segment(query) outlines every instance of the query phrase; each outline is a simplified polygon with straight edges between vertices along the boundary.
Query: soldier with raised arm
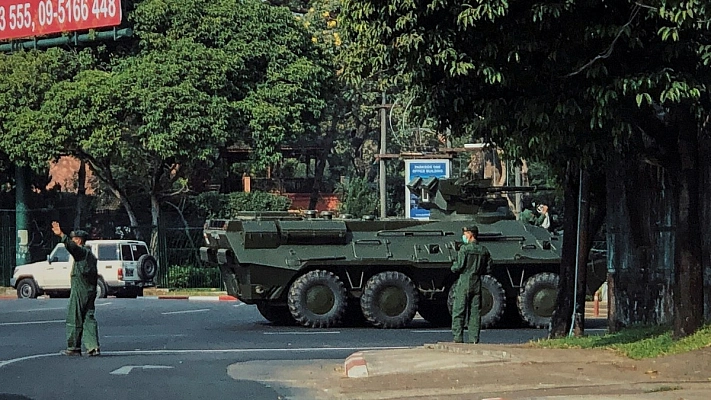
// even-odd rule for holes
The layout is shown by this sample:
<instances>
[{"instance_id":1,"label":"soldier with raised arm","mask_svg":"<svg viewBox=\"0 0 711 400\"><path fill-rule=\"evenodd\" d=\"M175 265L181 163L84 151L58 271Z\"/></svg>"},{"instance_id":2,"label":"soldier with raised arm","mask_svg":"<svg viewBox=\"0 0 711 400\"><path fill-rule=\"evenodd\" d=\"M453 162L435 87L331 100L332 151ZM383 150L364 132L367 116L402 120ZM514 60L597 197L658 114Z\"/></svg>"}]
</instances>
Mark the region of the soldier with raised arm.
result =
<instances>
[{"instance_id":1,"label":"soldier with raised arm","mask_svg":"<svg viewBox=\"0 0 711 400\"><path fill-rule=\"evenodd\" d=\"M98 326L95 317L95 301L97 294L97 283L98 279L97 260L93 253L85 245L88 233L82 230L72 231L68 237L62 231L59 223L55 221L52 225L52 230L54 234L61 237L61 241L72 256L74 260L71 272L71 290L66 320L67 344L67 349L62 351L62 354L70 356L81 356L82 337L88 356L96 356L100 355L98 335Z\"/></svg>"}]
</instances>

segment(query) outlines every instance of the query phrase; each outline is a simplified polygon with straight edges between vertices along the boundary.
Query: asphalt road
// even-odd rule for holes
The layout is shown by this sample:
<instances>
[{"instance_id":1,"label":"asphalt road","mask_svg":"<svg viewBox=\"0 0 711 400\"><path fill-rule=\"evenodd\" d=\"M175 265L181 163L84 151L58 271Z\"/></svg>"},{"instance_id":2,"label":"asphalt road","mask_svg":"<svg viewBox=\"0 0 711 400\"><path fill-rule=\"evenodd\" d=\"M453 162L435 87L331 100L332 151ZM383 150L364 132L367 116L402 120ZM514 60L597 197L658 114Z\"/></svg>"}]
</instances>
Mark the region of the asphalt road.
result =
<instances>
[{"instance_id":1,"label":"asphalt road","mask_svg":"<svg viewBox=\"0 0 711 400\"><path fill-rule=\"evenodd\" d=\"M432 327L423 320L417 318L407 329L387 330L363 328L314 329L274 326L264 320L254 306L232 301L159 300L154 298L124 299L109 298L96 301L102 356L97 358L60 356L59 351L66 347L64 321L67 299L0 300L0 400L31 399L195 399L292 399L310 398L308 393L301 393L282 383L275 387L279 379L269 373L272 366L279 366L282 371L293 365L319 363L330 366L341 365L348 355L363 349L408 347L451 340L451 333L446 329ZM483 330L482 343L521 343L546 336L544 330L525 329ZM239 371L251 370L248 374L241 375ZM332 367L323 374L333 374ZM258 365L259 373L252 371Z\"/></svg>"}]
</instances>

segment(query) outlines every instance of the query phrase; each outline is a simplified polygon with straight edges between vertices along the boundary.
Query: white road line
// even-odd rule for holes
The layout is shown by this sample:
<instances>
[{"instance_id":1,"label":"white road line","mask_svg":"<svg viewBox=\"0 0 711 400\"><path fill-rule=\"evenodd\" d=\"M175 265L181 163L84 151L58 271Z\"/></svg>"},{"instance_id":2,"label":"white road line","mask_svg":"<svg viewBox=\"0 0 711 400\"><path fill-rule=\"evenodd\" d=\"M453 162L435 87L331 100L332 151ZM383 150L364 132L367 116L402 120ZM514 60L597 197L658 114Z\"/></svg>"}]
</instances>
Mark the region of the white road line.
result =
<instances>
[{"instance_id":1,"label":"white road line","mask_svg":"<svg viewBox=\"0 0 711 400\"><path fill-rule=\"evenodd\" d=\"M264 335L310 335L331 334L339 334L342 332L338 331L333 331L311 332L292 332L286 331L288 332L263 332Z\"/></svg>"},{"instance_id":2,"label":"white road line","mask_svg":"<svg viewBox=\"0 0 711 400\"><path fill-rule=\"evenodd\" d=\"M23 325L43 324L58 323L64 323L67 321L63 319L62 320L58 320L36 321L14 322L0 323L0 326Z\"/></svg>"},{"instance_id":3,"label":"white road line","mask_svg":"<svg viewBox=\"0 0 711 400\"><path fill-rule=\"evenodd\" d=\"M438 330L410 330L411 333L451 333L451 330L449 329L442 329Z\"/></svg>"},{"instance_id":4,"label":"white road line","mask_svg":"<svg viewBox=\"0 0 711 400\"><path fill-rule=\"evenodd\" d=\"M11 312L15 313L20 312L32 312L50 310L65 310L68 308L66 307L56 307L54 308L39 308L22 310L18 310L8 311Z\"/></svg>"},{"instance_id":5,"label":"white road line","mask_svg":"<svg viewBox=\"0 0 711 400\"><path fill-rule=\"evenodd\" d=\"M181 311L165 312L161 313L162 315L181 314L190 313L194 313L201 312L210 311L210 309L199 309L195 310L187 310Z\"/></svg>"},{"instance_id":6,"label":"white road line","mask_svg":"<svg viewBox=\"0 0 711 400\"><path fill-rule=\"evenodd\" d=\"M241 303L241 302L232 306L235 307L239 307L245 305L245 303Z\"/></svg>"},{"instance_id":7,"label":"white road line","mask_svg":"<svg viewBox=\"0 0 711 400\"><path fill-rule=\"evenodd\" d=\"M153 335L105 335L102 337L107 338L134 338L139 337L143 338L148 337L184 337L188 335L182 334L155 334Z\"/></svg>"},{"instance_id":8,"label":"white road line","mask_svg":"<svg viewBox=\"0 0 711 400\"><path fill-rule=\"evenodd\" d=\"M113 303L111 302L103 302L101 303L95 303L95 306L101 306L110 305Z\"/></svg>"},{"instance_id":9,"label":"white road line","mask_svg":"<svg viewBox=\"0 0 711 400\"><path fill-rule=\"evenodd\" d=\"M268 348L262 349L258 348L254 349L194 349L172 350L162 349L164 350L143 350L121 351L101 351L101 355L127 356L134 355L173 355L197 353L205 354L246 353L292 352L307 352L330 351L353 351L376 350L407 349L413 347L397 346L390 347L350 347L328 348ZM0 361L0 368L12 364L23 361L53 356L63 356L58 353L32 355L3 361Z\"/></svg>"}]
</instances>

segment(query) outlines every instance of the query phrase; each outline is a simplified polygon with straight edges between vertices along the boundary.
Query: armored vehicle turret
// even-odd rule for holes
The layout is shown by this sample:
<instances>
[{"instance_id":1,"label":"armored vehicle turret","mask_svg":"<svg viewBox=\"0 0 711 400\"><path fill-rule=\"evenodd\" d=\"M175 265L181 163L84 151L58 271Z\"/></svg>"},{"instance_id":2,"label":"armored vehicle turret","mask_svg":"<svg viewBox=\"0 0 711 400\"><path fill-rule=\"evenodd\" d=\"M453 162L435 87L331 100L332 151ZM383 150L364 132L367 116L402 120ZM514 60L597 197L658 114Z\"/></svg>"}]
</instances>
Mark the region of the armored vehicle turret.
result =
<instances>
[{"instance_id":1,"label":"armored vehicle turret","mask_svg":"<svg viewBox=\"0 0 711 400\"><path fill-rule=\"evenodd\" d=\"M408 325L418 312L426 320L438 325L450 323L451 288L457 277L449 271L460 244L462 227L474 223L479 227L479 241L489 249L493 262L491 274L483 277L482 326L491 327L504 320L520 318L533 327L547 326L554 308L557 291L561 242L545 229L516 220L503 193L535 191L536 187L494 187L489 180L459 178L455 179L417 178L407 184L411 192L420 194L420 207L430 209L430 220L400 219L350 218L346 215L336 217L331 213L310 211L300 214L265 212L248 212L229 220L215 219L206 221L204 232L206 245L199 250L205 264L219 267L228 293L248 304L254 304L267 320L280 324L298 323L304 326L323 328L364 321L378 328L400 328Z\"/></svg>"}]
</instances>

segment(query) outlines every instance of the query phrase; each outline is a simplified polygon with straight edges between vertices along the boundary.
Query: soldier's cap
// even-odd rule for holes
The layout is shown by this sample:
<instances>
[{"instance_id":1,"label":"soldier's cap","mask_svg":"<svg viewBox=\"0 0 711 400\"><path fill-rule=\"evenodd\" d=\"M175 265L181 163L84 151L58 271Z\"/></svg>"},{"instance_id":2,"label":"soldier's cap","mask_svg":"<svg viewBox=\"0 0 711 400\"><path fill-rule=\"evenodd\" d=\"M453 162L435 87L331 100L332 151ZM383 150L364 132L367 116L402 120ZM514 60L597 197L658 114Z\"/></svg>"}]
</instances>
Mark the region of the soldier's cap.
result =
<instances>
[{"instance_id":1,"label":"soldier's cap","mask_svg":"<svg viewBox=\"0 0 711 400\"><path fill-rule=\"evenodd\" d=\"M72 231L69 236L72 238L77 237L78 237L82 239L87 239L89 235L87 234L89 233L83 230L75 230L77 231Z\"/></svg>"},{"instance_id":2,"label":"soldier's cap","mask_svg":"<svg viewBox=\"0 0 711 400\"><path fill-rule=\"evenodd\" d=\"M474 233L472 234L477 235L478 233L478 228L476 225L473 225L469 226L464 226L462 229L463 233L464 232L468 231Z\"/></svg>"}]
</instances>

